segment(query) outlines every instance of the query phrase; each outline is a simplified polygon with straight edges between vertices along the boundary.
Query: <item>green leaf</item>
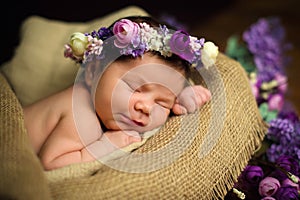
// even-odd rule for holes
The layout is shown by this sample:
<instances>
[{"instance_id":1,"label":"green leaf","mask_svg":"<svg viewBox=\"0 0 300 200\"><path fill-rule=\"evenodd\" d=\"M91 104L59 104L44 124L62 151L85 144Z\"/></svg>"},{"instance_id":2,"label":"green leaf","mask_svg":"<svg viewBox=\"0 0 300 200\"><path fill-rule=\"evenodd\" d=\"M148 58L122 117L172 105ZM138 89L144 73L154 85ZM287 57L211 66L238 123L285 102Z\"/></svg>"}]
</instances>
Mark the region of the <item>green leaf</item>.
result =
<instances>
[{"instance_id":1,"label":"green leaf","mask_svg":"<svg viewBox=\"0 0 300 200\"><path fill-rule=\"evenodd\" d=\"M277 111L269 111L267 116L266 117L266 122L268 122L269 124L269 122L277 117L278 113Z\"/></svg>"},{"instance_id":2,"label":"green leaf","mask_svg":"<svg viewBox=\"0 0 300 200\"><path fill-rule=\"evenodd\" d=\"M262 103L261 105L260 103L259 110L259 111L262 117L265 121L269 123L269 122L277 117L278 113L278 111L273 110L271 111L269 110L268 105L267 103Z\"/></svg>"},{"instance_id":3,"label":"green leaf","mask_svg":"<svg viewBox=\"0 0 300 200\"><path fill-rule=\"evenodd\" d=\"M238 61L247 72L248 73L255 71L256 67L254 63L252 54L251 53L248 49L245 43L240 43L239 41L239 37L234 35L228 38L227 43L225 50L225 54L230 57Z\"/></svg>"},{"instance_id":4,"label":"green leaf","mask_svg":"<svg viewBox=\"0 0 300 200\"><path fill-rule=\"evenodd\" d=\"M268 105L266 103L262 103L259 107L259 111L263 119L265 119L266 115L267 117Z\"/></svg>"}]
</instances>

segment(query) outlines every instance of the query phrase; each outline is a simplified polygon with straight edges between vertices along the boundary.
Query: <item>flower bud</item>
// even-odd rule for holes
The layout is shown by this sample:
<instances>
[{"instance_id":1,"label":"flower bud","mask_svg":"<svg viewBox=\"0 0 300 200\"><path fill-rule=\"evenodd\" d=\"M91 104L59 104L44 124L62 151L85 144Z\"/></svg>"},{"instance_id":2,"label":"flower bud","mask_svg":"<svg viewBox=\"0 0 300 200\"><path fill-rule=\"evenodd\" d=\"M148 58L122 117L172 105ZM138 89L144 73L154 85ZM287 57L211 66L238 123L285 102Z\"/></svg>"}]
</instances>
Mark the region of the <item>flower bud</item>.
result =
<instances>
[{"instance_id":1,"label":"flower bud","mask_svg":"<svg viewBox=\"0 0 300 200\"><path fill-rule=\"evenodd\" d=\"M71 36L69 44L72 50L74 56L78 57L82 57L84 53L85 52L88 45L89 44L88 37L84 35L85 34L78 32L76 32L71 35Z\"/></svg>"},{"instance_id":2,"label":"flower bud","mask_svg":"<svg viewBox=\"0 0 300 200\"><path fill-rule=\"evenodd\" d=\"M271 177L265 177L264 179L260 181L259 186L259 194L262 196L270 196L274 195L280 186L281 186L279 181L275 178Z\"/></svg>"}]
</instances>

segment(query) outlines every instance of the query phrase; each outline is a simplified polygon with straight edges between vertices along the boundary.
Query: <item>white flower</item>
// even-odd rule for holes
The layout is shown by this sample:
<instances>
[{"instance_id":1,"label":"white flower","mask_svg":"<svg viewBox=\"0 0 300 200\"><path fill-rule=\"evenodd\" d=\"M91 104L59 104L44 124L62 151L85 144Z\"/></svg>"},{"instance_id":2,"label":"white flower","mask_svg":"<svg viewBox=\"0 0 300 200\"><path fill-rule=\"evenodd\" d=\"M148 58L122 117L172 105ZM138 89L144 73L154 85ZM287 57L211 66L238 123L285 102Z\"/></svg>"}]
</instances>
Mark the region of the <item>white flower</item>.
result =
<instances>
[{"instance_id":1,"label":"white flower","mask_svg":"<svg viewBox=\"0 0 300 200\"><path fill-rule=\"evenodd\" d=\"M91 41L92 43L89 47L90 53L97 55L100 55L103 49L103 41L100 39L94 38L93 37Z\"/></svg>"},{"instance_id":2,"label":"white flower","mask_svg":"<svg viewBox=\"0 0 300 200\"><path fill-rule=\"evenodd\" d=\"M209 41L204 43L203 48L201 51L201 60L205 68L209 68L211 66L215 64L218 53L218 48L214 43Z\"/></svg>"},{"instance_id":3,"label":"white flower","mask_svg":"<svg viewBox=\"0 0 300 200\"><path fill-rule=\"evenodd\" d=\"M198 39L198 38L191 36L190 37L190 45L193 50L194 51L198 51L201 47L201 45L198 41L197 43Z\"/></svg>"},{"instance_id":4,"label":"white flower","mask_svg":"<svg viewBox=\"0 0 300 200\"><path fill-rule=\"evenodd\" d=\"M162 40L163 45L162 48L161 52L160 52L163 56L170 57L172 54L169 44L170 39L172 35L173 34L167 34Z\"/></svg>"}]
</instances>

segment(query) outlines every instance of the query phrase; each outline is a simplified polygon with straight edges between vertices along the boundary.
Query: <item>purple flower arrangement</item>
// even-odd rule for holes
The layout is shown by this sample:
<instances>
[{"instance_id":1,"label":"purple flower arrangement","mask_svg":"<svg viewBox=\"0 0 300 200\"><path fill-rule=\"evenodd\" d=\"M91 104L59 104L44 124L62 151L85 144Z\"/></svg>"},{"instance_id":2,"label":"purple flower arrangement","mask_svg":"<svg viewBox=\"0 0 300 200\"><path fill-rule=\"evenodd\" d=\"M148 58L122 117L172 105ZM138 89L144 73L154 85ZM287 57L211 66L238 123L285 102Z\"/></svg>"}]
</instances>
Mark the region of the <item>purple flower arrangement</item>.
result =
<instances>
[{"instance_id":1,"label":"purple flower arrangement","mask_svg":"<svg viewBox=\"0 0 300 200\"><path fill-rule=\"evenodd\" d=\"M291 48L291 44L285 41L285 30L278 17L270 17L268 18L261 18L250 26L247 30L243 32L242 37L235 36L229 37L225 53L230 57L239 61L246 71L248 75L251 88L261 114L266 123L268 123L269 127L261 149L258 153L254 155L240 175L232 190L226 195L225 199L252 199L275 200L291 200L300 199L299 176L300 178L300 120L292 105L285 100L285 95L288 89L287 78L285 71L290 59L286 53Z\"/></svg>"}]
</instances>

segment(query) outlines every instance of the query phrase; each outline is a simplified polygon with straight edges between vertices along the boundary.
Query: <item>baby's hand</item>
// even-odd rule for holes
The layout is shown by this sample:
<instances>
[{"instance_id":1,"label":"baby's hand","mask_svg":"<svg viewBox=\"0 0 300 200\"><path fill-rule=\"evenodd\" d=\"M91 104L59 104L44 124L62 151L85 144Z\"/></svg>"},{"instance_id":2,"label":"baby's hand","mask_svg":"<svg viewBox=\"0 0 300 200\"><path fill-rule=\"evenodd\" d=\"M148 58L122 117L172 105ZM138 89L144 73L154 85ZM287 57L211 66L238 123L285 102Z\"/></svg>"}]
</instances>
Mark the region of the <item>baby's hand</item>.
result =
<instances>
[{"instance_id":1,"label":"baby's hand","mask_svg":"<svg viewBox=\"0 0 300 200\"><path fill-rule=\"evenodd\" d=\"M140 142L141 141L141 137L138 132L134 131L125 131L127 132L121 131L109 131L105 132L105 135L114 146L121 148L125 147L131 144L136 142Z\"/></svg>"},{"instance_id":2,"label":"baby's hand","mask_svg":"<svg viewBox=\"0 0 300 200\"><path fill-rule=\"evenodd\" d=\"M208 101L211 99L211 94L209 90L204 87L200 85L196 85L192 86L189 86L183 89L183 90L178 96L172 108L173 113L177 115L180 115L188 113L192 113L194 112Z\"/></svg>"}]
</instances>

